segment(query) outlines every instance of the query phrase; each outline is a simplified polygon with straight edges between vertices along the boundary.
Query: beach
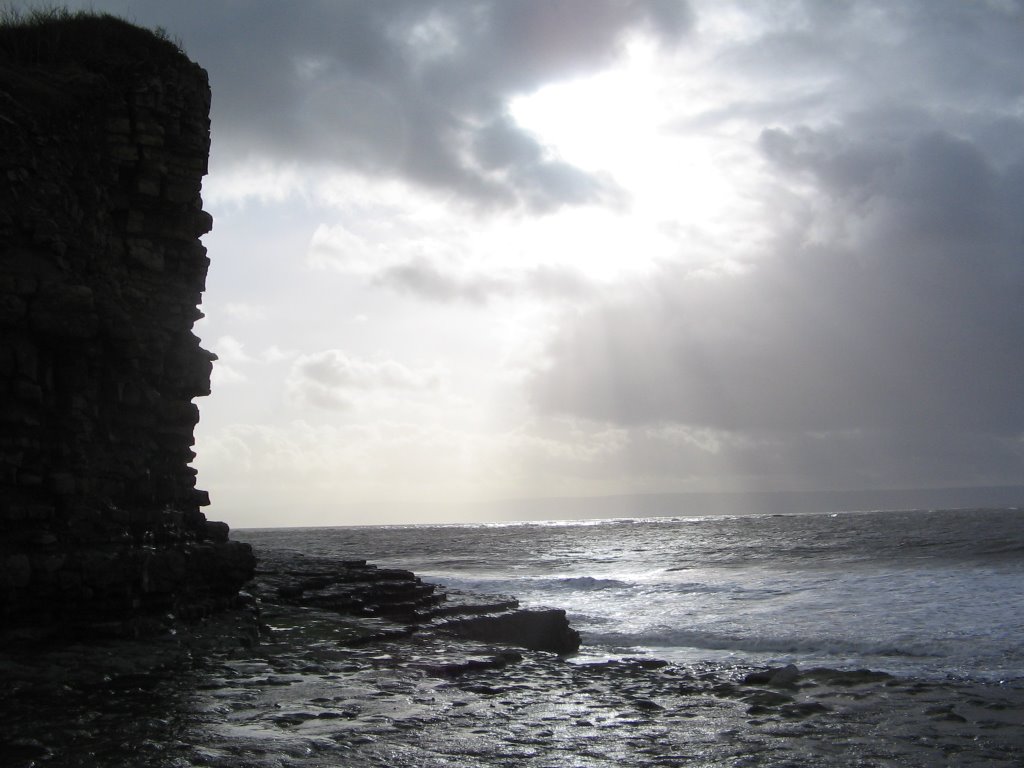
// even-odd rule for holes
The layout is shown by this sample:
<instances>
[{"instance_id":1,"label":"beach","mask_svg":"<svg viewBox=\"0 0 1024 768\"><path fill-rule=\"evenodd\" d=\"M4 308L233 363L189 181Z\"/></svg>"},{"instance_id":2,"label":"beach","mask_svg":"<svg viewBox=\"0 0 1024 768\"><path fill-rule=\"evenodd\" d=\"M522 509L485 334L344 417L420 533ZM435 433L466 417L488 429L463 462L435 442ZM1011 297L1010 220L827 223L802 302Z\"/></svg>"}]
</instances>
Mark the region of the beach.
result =
<instances>
[{"instance_id":1,"label":"beach","mask_svg":"<svg viewBox=\"0 0 1024 768\"><path fill-rule=\"evenodd\" d=\"M0 714L5 725L0 760L8 766L323 766L1018 766L1024 746L1024 688L1018 683L924 680L863 671L711 663L678 665L651 656L566 655L515 647L511 642L479 642L377 616L348 615L280 595L283 577L294 580L323 573L325 558L304 558L288 552L258 551L262 565L251 588L252 604L156 638L11 649L0 657L6 684Z\"/></svg>"}]
</instances>

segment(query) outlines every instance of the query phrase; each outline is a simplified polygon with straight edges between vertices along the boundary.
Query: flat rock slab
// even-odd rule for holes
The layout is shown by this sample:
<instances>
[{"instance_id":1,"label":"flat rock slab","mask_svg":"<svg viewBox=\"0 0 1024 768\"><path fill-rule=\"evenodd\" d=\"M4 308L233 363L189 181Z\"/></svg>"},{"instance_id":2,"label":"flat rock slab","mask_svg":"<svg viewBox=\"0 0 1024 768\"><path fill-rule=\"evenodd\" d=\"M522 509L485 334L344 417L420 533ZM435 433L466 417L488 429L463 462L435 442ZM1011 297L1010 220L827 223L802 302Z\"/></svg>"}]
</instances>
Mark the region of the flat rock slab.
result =
<instances>
[{"instance_id":1,"label":"flat rock slab","mask_svg":"<svg viewBox=\"0 0 1024 768\"><path fill-rule=\"evenodd\" d=\"M506 643L533 650L548 651L563 654L575 653L580 647L580 634L570 627L564 609L516 609L498 614L488 614L447 621L438 625L438 630L458 637L492 643Z\"/></svg>"}]
</instances>

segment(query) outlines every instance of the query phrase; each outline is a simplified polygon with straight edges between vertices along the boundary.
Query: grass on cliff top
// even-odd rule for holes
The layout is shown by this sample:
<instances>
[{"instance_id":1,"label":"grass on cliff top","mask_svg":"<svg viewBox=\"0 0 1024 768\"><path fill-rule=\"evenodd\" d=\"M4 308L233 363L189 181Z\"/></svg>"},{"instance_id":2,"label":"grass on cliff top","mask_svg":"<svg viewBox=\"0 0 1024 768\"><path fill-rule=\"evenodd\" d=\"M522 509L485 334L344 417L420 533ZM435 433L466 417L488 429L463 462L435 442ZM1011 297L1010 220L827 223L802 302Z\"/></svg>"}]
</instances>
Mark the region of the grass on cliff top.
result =
<instances>
[{"instance_id":1,"label":"grass on cliff top","mask_svg":"<svg viewBox=\"0 0 1024 768\"><path fill-rule=\"evenodd\" d=\"M163 28L145 29L115 16L86 11L73 11L57 7L24 12L13 6L0 7L0 62L28 66L78 64L102 70L132 61L160 62L180 59L185 54L179 41L173 40Z\"/></svg>"}]
</instances>

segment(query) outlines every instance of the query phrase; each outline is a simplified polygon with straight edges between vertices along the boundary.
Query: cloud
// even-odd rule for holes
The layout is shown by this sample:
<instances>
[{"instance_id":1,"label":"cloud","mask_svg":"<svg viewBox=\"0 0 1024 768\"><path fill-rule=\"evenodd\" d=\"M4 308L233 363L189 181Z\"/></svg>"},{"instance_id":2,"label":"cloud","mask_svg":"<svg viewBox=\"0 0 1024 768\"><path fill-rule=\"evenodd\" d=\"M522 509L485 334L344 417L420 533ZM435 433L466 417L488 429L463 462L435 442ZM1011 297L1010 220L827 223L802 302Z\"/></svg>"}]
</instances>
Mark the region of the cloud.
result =
<instances>
[{"instance_id":1,"label":"cloud","mask_svg":"<svg viewBox=\"0 0 1024 768\"><path fill-rule=\"evenodd\" d=\"M457 301L480 304L496 299L519 297L562 298L577 298L592 295L594 284L580 270L555 266L542 266L494 275L478 273L463 275L444 270L425 260L415 260L389 267L374 277L374 284L412 295L423 300L443 303Z\"/></svg>"},{"instance_id":2,"label":"cloud","mask_svg":"<svg viewBox=\"0 0 1024 768\"><path fill-rule=\"evenodd\" d=\"M351 408L357 396L379 392L426 392L439 390L442 375L435 369L412 369L392 360L363 360L352 357L340 350L333 349L301 356L294 361L287 380L287 388L292 401L299 404L308 404L321 408L339 410Z\"/></svg>"},{"instance_id":3,"label":"cloud","mask_svg":"<svg viewBox=\"0 0 1024 768\"><path fill-rule=\"evenodd\" d=\"M266 367L295 358L295 352L284 350L274 344L254 356L247 351L243 342L231 335L221 335L210 346L218 357L213 366L211 380L215 388L245 382L251 387L251 380L247 370L251 371L252 367L262 367L263 371L258 375L262 378L266 378ZM242 316L247 316L252 309L247 306L239 307Z\"/></svg>"},{"instance_id":4,"label":"cloud","mask_svg":"<svg viewBox=\"0 0 1024 768\"><path fill-rule=\"evenodd\" d=\"M813 4L794 4L811 14L801 39L767 34L731 49L737 72L759 63L764 73L747 72L747 87L789 77L780 62L803 62L797 71L809 73L808 62L820 54L839 82L805 84L801 101L782 100L777 111L759 95L750 109L703 115L702 131L740 119L752 130L764 167L760 186L747 191L760 197L771 235L764 246L748 249L742 270L711 275L667 263L652 280L637 279L628 292L570 317L549 345L547 363L537 366L529 389L537 413L590 419L640 432L671 425L750 440L756 451L728 444L722 455L739 477L811 478L841 486L1020 480L1024 474L1021 440L1024 428L1024 266L1024 125L1019 118L1019 94L1008 100L1008 79L1024 43L1020 5L1005 7L1017 20L1009 31L1000 27L1003 11L969 13L954 57L944 24L964 16L964 4L934 5L939 20L922 21L927 4L908 4L900 15L886 12L875 39L861 35L841 44L846 50L884 45L886 56L865 59L862 77L844 69L845 56L826 56L820 47L834 33L821 26ZM926 40L910 34L920 19ZM838 29L855 22L844 10ZM929 87L911 91L919 74Z\"/></svg>"},{"instance_id":5,"label":"cloud","mask_svg":"<svg viewBox=\"0 0 1024 768\"><path fill-rule=\"evenodd\" d=\"M514 289L509 279L483 275L471 277L461 277L442 270L426 260L418 260L392 266L384 270L374 279L377 285L386 286L431 301L446 302L458 300L474 303L483 303L493 296L507 294Z\"/></svg>"},{"instance_id":6,"label":"cloud","mask_svg":"<svg viewBox=\"0 0 1024 768\"><path fill-rule=\"evenodd\" d=\"M736 75L745 86L761 85L760 101L765 92L786 99L823 92L833 105L837 99L850 103L889 101L896 103L926 103L929 108L943 111L971 109L987 103L1004 105L1019 98L1019 81L1015 72L1024 8L1018 1L966 3L954 0L909 0L896 7L884 0L868 0L856 3L830 3L819 0L800 0L791 3L758 6L745 3L744 13L731 15L732 24L726 22L717 60L719 71ZM822 115L822 103L806 105ZM711 9L702 2L697 13L707 13Z\"/></svg>"},{"instance_id":7,"label":"cloud","mask_svg":"<svg viewBox=\"0 0 1024 768\"><path fill-rule=\"evenodd\" d=\"M763 134L762 145L785 176L813 186L798 201L800 225L779 234L775 247L744 275L701 279L669 268L655 282L638 287L631 298L601 307L568 327L551 348L553 366L538 376L534 394L540 408L629 423L671 421L730 430L759 429L790 431L868 428L952 428L1002 433L1024 431L1024 362L1016 351L1024 342L1024 259L1019 211L1024 209L1024 163L998 173L973 143L933 132L896 141L846 138L807 130L797 135L774 129Z\"/></svg>"},{"instance_id":8,"label":"cloud","mask_svg":"<svg viewBox=\"0 0 1024 768\"><path fill-rule=\"evenodd\" d=\"M244 302L229 302L224 305L223 311L226 316L234 320L246 323L264 319L267 314L267 310L265 306Z\"/></svg>"},{"instance_id":9,"label":"cloud","mask_svg":"<svg viewBox=\"0 0 1024 768\"><path fill-rule=\"evenodd\" d=\"M586 425L565 423L536 435L524 430L478 432L456 428L445 422L431 425L416 421L376 419L371 423L336 424L320 418L314 421L297 420L279 425L236 423L200 434L197 465L203 477L217 477L219 487L208 485L220 508L248 517L252 503L286 505L297 497L303 498L302 508L370 501L405 501L411 503L482 500L521 495L525 486L544 495L586 492L588 483L622 475L617 463L624 445L621 430L590 428ZM452 511L444 509L435 511L448 516Z\"/></svg>"},{"instance_id":10,"label":"cloud","mask_svg":"<svg viewBox=\"0 0 1024 768\"><path fill-rule=\"evenodd\" d=\"M489 438L413 421L379 419L370 424L335 424L319 419L312 421L296 420L278 425L235 423L202 434L197 445L197 465L203 478L216 478L216 484L206 484L220 509L249 520L253 506L289 509L301 498L296 515L306 515L311 508L320 510L322 517L308 516L306 524L338 524L337 509L345 504L390 501L419 502L473 497L480 489L478 460L487 454ZM369 510L363 505L348 522L365 521Z\"/></svg>"},{"instance_id":11,"label":"cloud","mask_svg":"<svg viewBox=\"0 0 1024 768\"><path fill-rule=\"evenodd\" d=\"M253 355L246 351L244 343L232 335L221 335L212 344L212 350L218 355L218 359L215 363L215 369L225 363L229 364L233 367L257 364L272 364L284 361L295 357L295 352L282 349L276 345L271 345L257 355Z\"/></svg>"},{"instance_id":12,"label":"cloud","mask_svg":"<svg viewBox=\"0 0 1024 768\"><path fill-rule=\"evenodd\" d=\"M310 240L305 259L313 269L326 269L365 281L366 285L387 289L433 303L460 302L479 305L502 299L574 300L588 297L598 287L593 262L600 254L588 253L588 248L627 239L621 220L594 222L594 208L576 209L583 223L569 222L557 228L542 220L515 218L473 225L449 211L431 209L420 197L388 199L384 194L381 203L367 212L353 199L339 206L338 222L318 225ZM591 224L591 231L579 231L585 224Z\"/></svg>"},{"instance_id":13,"label":"cloud","mask_svg":"<svg viewBox=\"0 0 1024 768\"><path fill-rule=\"evenodd\" d=\"M692 26L687 4L681 0L398 0L387 2L344 0L303 3L301 11L273 0L254 0L243 5L188 1L169 3L137 0L130 11L142 23L161 24L182 38L189 53L209 70L214 92L214 162L220 166L244 166L262 157L263 176L273 175L264 162L270 157L280 165L335 166L374 175L397 177L483 205L548 210L566 204L599 199L612 191L607 180L587 174L550 155L536 139L513 124L507 114L509 100L549 82L586 74L612 63L630 34L649 34L666 43L679 40Z\"/></svg>"},{"instance_id":14,"label":"cloud","mask_svg":"<svg viewBox=\"0 0 1024 768\"><path fill-rule=\"evenodd\" d=\"M394 244L386 238L370 238L357 233L344 224L339 223L332 225L322 224L317 226L312 236L307 256L308 263L315 267L328 267L342 272L365 275L373 273L402 259L394 254Z\"/></svg>"},{"instance_id":15,"label":"cloud","mask_svg":"<svg viewBox=\"0 0 1024 768\"><path fill-rule=\"evenodd\" d=\"M593 202L610 204L620 202L625 195L610 178L585 172L558 160L533 137L517 125L508 114L503 114L475 131L470 154L472 161L480 175L518 190L530 209L547 210L560 206Z\"/></svg>"},{"instance_id":16,"label":"cloud","mask_svg":"<svg viewBox=\"0 0 1024 768\"><path fill-rule=\"evenodd\" d=\"M276 345L272 345L265 349L261 356L262 360L266 363L271 364L292 359L296 356L296 352L286 349L282 349Z\"/></svg>"},{"instance_id":17,"label":"cloud","mask_svg":"<svg viewBox=\"0 0 1024 768\"><path fill-rule=\"evenodd\" d=\"M256 360L245 351L243 342L232 336L228 335L224 335L217 338L212 346L213 350L218 356L219 360L232 364L241 364L254 362Z\"/></svg>"},{"instance_id":18,"label":"cloud","mask_svg":"<svg viewBox=\"0 0 1024 768\"><path fill-rule=\"evenodd\" d=\"M221 385L229 385L248 381L248 377L243 373L231 365L219 360L214 366L211 375L211 384L214 390L218 390Z\"/></svg>"},{"instance_id":19,"label":"cloud","mask_svg":"<svg viewBox=\"0 0 1024 768\"><path fill-rule=\"evenodd\" d=\"M250 156L242 163L236 163L216 171L204 180L202 196L206 204L219 207L229 203L242 204L252 201L265 205L282 203L290 197L304 195L308 174L294 162L283 162L279 159Z\"/></svg>"}]
</instances>

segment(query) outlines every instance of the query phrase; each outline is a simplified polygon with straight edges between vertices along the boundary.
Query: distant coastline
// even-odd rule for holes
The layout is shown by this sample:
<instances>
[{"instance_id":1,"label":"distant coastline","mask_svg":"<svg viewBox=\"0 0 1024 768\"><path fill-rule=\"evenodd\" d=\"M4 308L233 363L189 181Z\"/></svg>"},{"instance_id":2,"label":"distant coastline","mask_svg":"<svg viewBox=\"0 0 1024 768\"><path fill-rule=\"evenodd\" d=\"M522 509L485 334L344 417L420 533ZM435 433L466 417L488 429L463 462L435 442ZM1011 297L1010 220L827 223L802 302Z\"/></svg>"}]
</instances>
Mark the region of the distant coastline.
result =
<instances>
[{"instance_id":1,"label":"distant coastline","mask_svg":"<svg viewBox=\"0 0 1024 768\"><path fill-rule=\"evenodd\" d=\"M221 513L234 520L236 529L280 527L315 527L408 524L481 524L489 522L526 522L548 520L574 520L608 518L777 514L799 514L885 510L1001 508L1024 508L1024 485L907 489L823 491L703 492L635 494L600 496L523 498L474 503L347 503L329 507L308 506L289 512L287 522L282 525L280 508L274 505L250 505L235 512L221 508Z\"/></svg>"},{"instance_id":2,"label":"distant coastline","mask_svg":"<svg viewBox=\"0 0 1024 768\"><path fill-rule=\"evenodd\" d=\"M623 495L591 497L549 498L500 502L497 507L532 509L539 514L545 511L560 512L567 517L632 517L694 515L794 514L875 510L948 509L1024 506L1024 485L949 488L829 491L696 492ZM547 515L530 515L534 519L548 519Z\"/></svg>"}]
</instances>

